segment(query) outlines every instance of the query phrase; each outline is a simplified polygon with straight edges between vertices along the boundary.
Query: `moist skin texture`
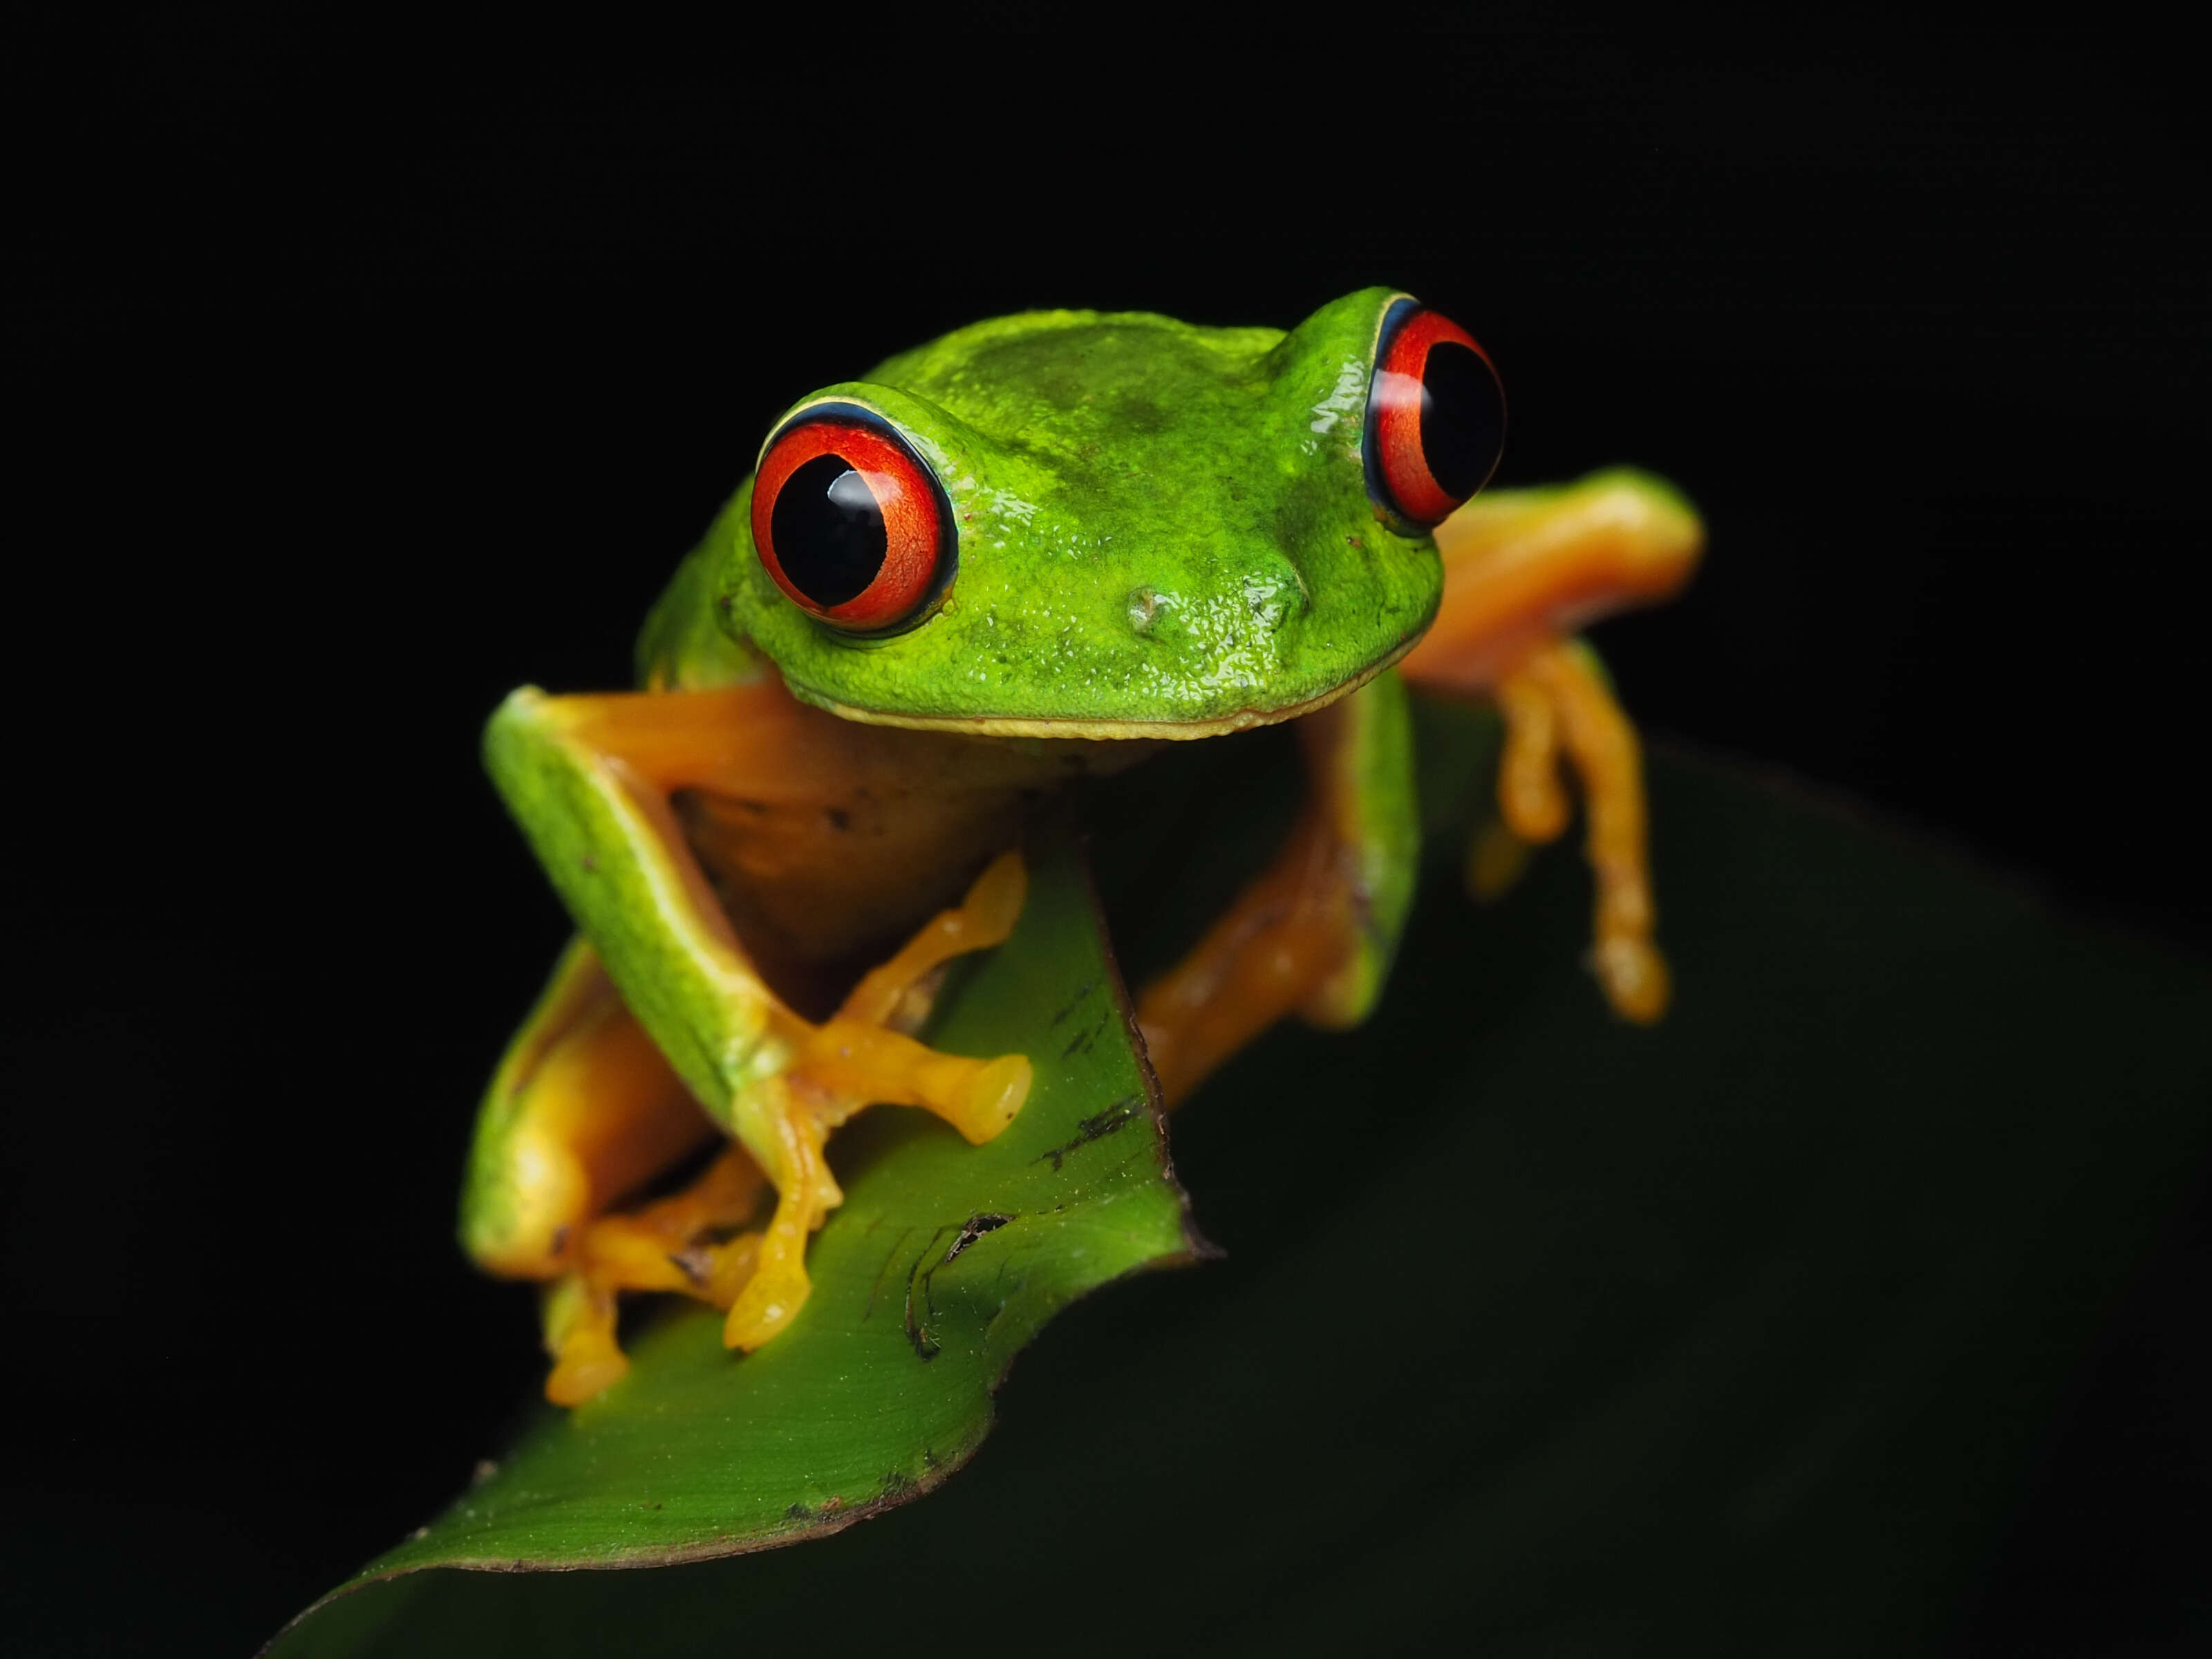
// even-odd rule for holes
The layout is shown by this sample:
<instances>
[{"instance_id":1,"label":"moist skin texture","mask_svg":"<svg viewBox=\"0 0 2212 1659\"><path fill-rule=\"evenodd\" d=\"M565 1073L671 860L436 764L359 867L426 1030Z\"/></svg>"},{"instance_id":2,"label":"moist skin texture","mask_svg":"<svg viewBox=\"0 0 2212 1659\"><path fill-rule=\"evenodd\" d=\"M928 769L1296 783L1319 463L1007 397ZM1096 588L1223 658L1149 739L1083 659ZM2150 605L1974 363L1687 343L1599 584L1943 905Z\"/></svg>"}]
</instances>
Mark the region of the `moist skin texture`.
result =
<instances>
[{"instance_id":1,"label":"moist skin texture","mask_svg":"<svg viewBox=\"0 0 2212 1659\"><path fill-rule=\"evenodd\" d=\"M1293 331L1201 328L1148 313L1032 313L969 326L801 401L785 418L826 401L856 404L894 423L944 485L956 523L958 566L936 607L903 631L880 638L843 635L798 610L768 578L751 544L749 478L672 588L641 645L650 682L678 684L743 640L775 663L795 696L853 720L1020 737L1204 737L1309 713L1365 681L1413 646L1437 611L1443 576L1432 539L1389 528L1370 503L1358 451L1377 330L1395 291L1376 288L1330 304Z\"/></svg>"}]
</instances>

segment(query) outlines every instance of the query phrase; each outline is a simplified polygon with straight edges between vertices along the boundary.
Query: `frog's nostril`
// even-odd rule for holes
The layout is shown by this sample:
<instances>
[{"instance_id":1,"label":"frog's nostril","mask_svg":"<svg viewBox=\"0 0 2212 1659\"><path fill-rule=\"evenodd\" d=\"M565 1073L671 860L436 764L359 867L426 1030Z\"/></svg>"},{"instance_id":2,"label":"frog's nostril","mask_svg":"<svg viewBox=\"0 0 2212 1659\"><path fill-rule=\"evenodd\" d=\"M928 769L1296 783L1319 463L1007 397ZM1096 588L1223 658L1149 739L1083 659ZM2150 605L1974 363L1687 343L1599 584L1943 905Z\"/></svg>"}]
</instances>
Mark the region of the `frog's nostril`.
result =
<instances>
[{"instance_id":1,"label":"frog's nostril","mask_svg":"<svg viewBox=\"0 0 2212 1659\"><path fill-rule=\"evenodd\" d=\"M1175 591L1144 586L1129 590L1124 603L1124 619L1132 634L1158 645L1180 647L1188 641L1194 617L1205 615L1206 607L1201 600L1196 611L1187 612L1185 597Z\"/></svg>"},{"instance_id":2,"label":"frog's nostril","mask_svg":"<svg viewBox=\"0 0 2212 1659\"><path fill-rule=\"evenodd\" d=\"M1132 631L1140 637L1149 636L1164 613L1173 606L1172 596L1162 594L1151 586L1140 586L1131 591L1127 599L1126 613L1127 623Z\"/></svg>"}]
</instances>

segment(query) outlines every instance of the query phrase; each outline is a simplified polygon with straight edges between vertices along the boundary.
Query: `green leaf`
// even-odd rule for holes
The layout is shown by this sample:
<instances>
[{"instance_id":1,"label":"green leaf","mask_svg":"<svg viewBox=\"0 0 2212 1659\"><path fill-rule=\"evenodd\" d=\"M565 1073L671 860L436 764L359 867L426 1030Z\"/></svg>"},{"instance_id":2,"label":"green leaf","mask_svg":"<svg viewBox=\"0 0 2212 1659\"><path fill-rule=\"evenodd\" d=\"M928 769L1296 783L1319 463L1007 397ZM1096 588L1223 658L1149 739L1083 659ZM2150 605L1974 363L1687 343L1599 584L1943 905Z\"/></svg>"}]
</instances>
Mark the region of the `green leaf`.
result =
<instances>
[{"instance_id":1,"label":"green leaf","mask_svg":"<svg viewBox=\"0 0 2212 1659\"><path fill-rule=\"evenodd\" d=\"M1571 847L1551 849L1504 902L1479 910L1457 894L1455 841L1442 836L1388 998L1369 1025L1346 1036L1285 1027L1222 1071L1175 1121L1176 1164L1226 1260L1118 1289L1032 1349L985 1455L940 1494L823 1544L651 1572L513 1576L432 1571L365 1589L292 1632L283 1655L833 1652L1134 1651L1899 1652L1948 1649L1972 1587L2112 1301L2212 1152L2212 977L2201 964L2072 922L1984 873L1791 789L1664 754L1651 763L1656 864L1679 997L1668 1020L1650 1031L1612 1022L1578 962L1589 921L1589 881ZM1209 854L1220 787L1151 799L1138 826L1173 868ZM1121 819L1097 831L1102 865L1129 856L1121 890L1140 895L1158 874ZM1200 746L1206 781L1243 791L1239 739ZM1170 953L1178 922L1129 925ZM1481 732L1426 726L1475 756Z\"/></svg>"},{"instance_id":2,"label":"green leaf","mask_svg":"<svg viewBox=\"0 0 2212 1659\"><path fill-rule=\"evenodd\" d=\"M1187 1261L1203 1248L1191 1229L1079 854L1065 828L1042 830L1032 848L1029 898L1014 937L947 987L931 1040L952 1053L1028 1053L1036 1071L1030 1097L1013 1126L987 1146L971 1147L924 1114L878 1108L833 1138L830 1156L847 1197L809 1249L813 1295L794 1326L757 1352L740 1358L723 1349L719 1314L694 1305L663 1304L630 1342L631 1373L598 1400L572 1412L541 1406L513 1448L446 1512L333 1594L428 1566L519 1569L652 1565L736 1553L829 1533L929 1491L969 1458L991 1427L993 1394L1015 1355L1061 1306L1091 1288L1139 1269ZM276 1647L281 1653L318 1651L325 1599Z\"/></svg>"}]
</instances>

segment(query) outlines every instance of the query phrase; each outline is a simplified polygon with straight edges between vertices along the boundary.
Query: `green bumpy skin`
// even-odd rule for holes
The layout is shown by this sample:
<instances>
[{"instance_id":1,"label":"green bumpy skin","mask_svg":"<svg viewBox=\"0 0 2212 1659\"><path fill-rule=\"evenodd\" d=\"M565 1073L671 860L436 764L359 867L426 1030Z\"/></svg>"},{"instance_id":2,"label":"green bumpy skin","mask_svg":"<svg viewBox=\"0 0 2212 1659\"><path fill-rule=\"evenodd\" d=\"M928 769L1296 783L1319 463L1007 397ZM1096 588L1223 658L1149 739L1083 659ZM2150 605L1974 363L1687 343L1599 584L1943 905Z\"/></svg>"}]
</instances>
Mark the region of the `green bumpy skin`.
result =
<instances>
[{"instance_id":1,"label":"green bumpy skin","mask_svg":"<svg viewBox=\"0 0 2212 1659\"><path fill-rule=\"evenodd\" d=\"M1052 736L1202 735L1284 715L1375 673L1419 639L1442 597L1442 568L1431 538L1401 534L1377 518L1362 470L1363 419L1382 317L1398 292L1378 287L1331 302L1293 330L1199 327L1149 313L1032 313L979 323L885 362L866 379L823 388L789 413L826 400L860 404L896 425L945 487L958 538L957 570L937 609L908 630L883 638L842 635L792 605L762 568L750 532L750 479L722 514L649 625L639 652L649 681L683 684L693 672L741 672L728 641L750 641L801 699L862 720ZM718 647L700 625L700 599L708 596L725 642Z\"/></svg>"}]
</instances>

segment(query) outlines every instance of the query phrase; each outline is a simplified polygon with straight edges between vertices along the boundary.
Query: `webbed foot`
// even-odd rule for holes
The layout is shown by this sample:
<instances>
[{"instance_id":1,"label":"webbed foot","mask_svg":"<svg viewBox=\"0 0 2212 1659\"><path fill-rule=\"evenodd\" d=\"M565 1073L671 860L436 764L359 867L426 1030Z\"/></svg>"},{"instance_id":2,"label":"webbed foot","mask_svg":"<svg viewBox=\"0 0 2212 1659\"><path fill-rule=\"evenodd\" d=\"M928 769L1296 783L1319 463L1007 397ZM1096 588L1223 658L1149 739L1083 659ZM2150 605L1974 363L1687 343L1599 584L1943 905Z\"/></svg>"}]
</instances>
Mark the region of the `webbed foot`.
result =
<instances>
[{"instance_id":1,"label":"webbed foot","mask_svg":"<svg viewBox=\"0 0 2212 1659\"><path fill-rule=\"evenodd\" d=\"M727 1309L754 1273L760 1234L732 1231L753 1218L766 1177L742 1147L728 1146L690 1188L629 1212L603 1216L588 1224L574 1249L574 1267L547 1287L544 1315L546 1346L556 1360L545 1389L549 1401L572 1406L591 1398L625 1374L629 1364L616 1340L617 1292L623 1291L673 1291Z\"/></svg>"},{"instance_id":2,"label":"webbed foot","mask_svg":"<svg viewBox=\"0 0 2212 1659\"><path fill-rule=\"evenodd\" d=\"M939 1054L907 1035L928 1012L927 985L939 968L955 956L1000 945L1010 935L1024 906L1027 876L1018 853L1007 852L984 870L959 905L939 913L890 960L862 978L830 1021L797 1031L789 1070L763 1084L757 1121L772 1138L779 1198L775 1214L759 1238L754 1270L730 1306L724 1330L725 1346L751 1352L773 1338L795 1317L811 1290L804 1264L807 1239L842 1199L822 1152L829 1133L872 1103L921 1106L948 1122L972 1144L982 1145L1006 1128L1024 1104L1034 1077L1029 1059L1018 1054L986 1060Z\"/></svg>"}]
</instances>

